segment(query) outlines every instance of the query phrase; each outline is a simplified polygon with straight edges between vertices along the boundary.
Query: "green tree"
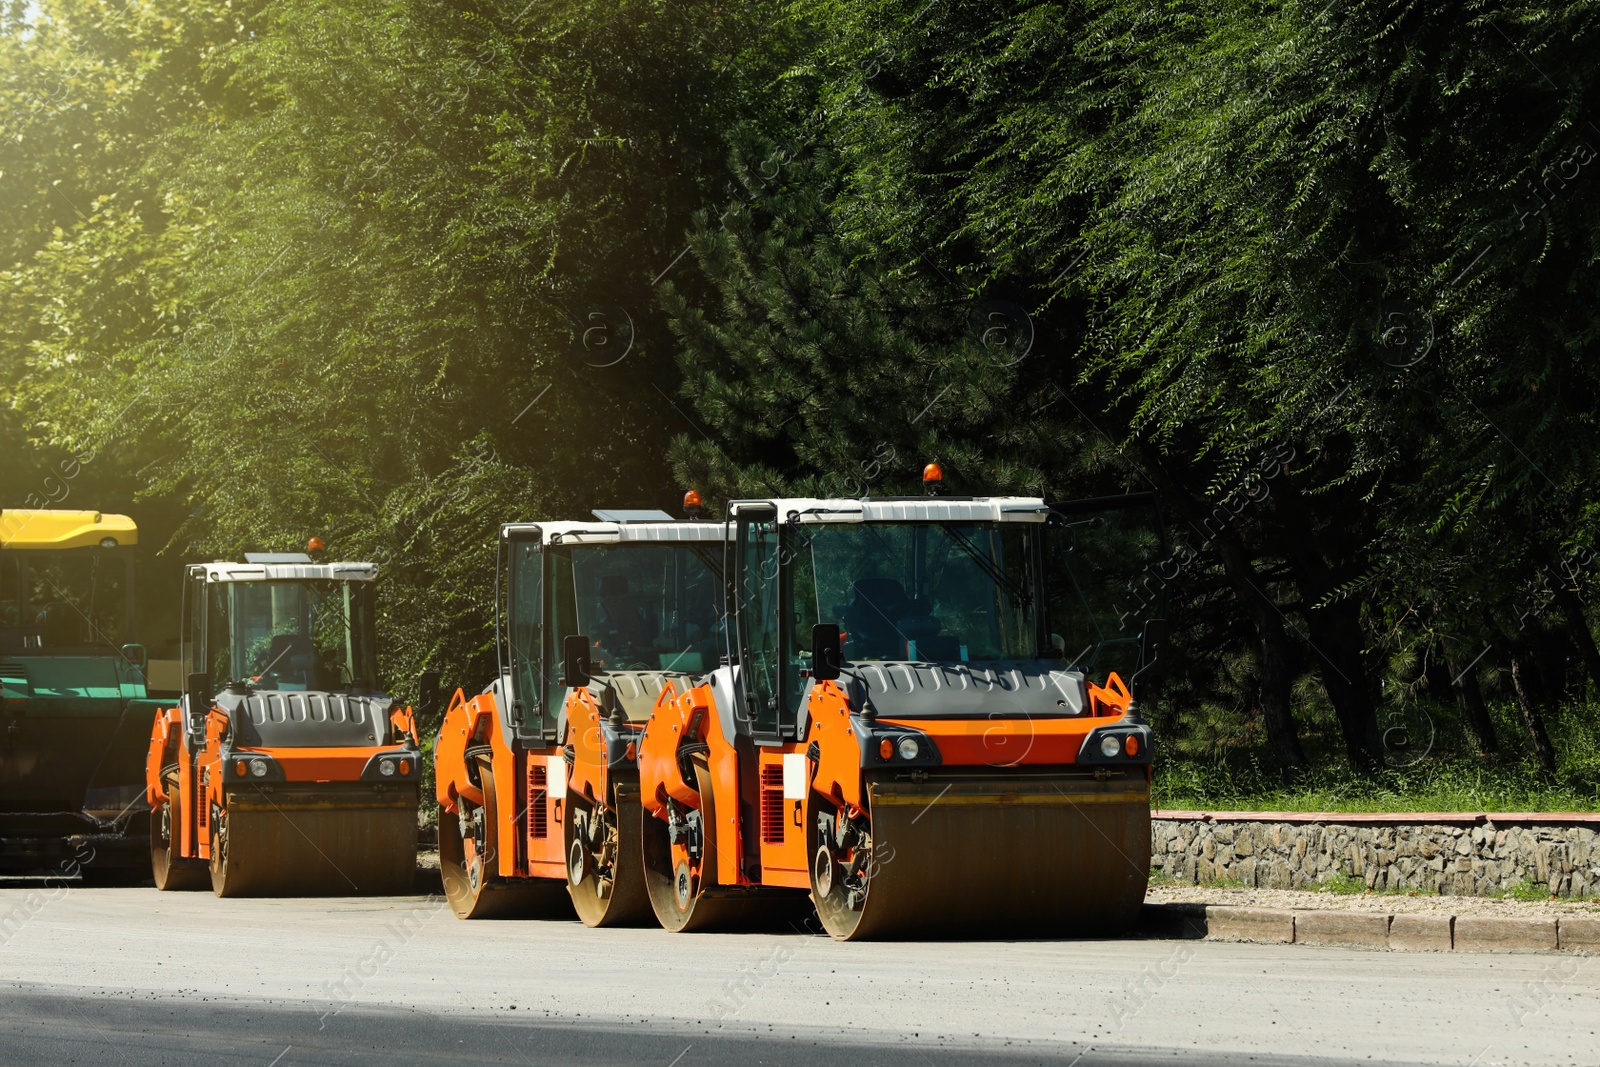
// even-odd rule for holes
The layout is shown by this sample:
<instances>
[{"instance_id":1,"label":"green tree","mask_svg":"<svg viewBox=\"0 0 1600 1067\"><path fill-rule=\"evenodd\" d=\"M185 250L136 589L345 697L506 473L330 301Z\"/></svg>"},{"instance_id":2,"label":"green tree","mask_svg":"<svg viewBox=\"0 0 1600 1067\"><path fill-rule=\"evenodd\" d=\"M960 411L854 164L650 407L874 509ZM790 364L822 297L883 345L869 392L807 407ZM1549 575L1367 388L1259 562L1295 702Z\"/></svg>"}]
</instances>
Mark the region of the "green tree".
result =
<instances>
[{"instance_id":1,"label":"green tree","mask_svg":"<svg viewBox=\"0 0 1600 1067\"><path fill-rule=\"evenodd\" d=\"M231 554L250 546L292 547L317 533L340 555L375 558L388 565L389 678L405 684L416 670L442 667L450 681L478 685L487 669L493 544L499 521L674 499L662 458L676 415L651 283L669 267L725 153L721 131L756 104L783 33L767 32L762 5L566 2L445 7L408 1L271 4L203 56L188 85L213 90L130 148L127 172L78 231L28 262L20 283L38 292L38 313L13 317L33 332L18 380L42 439L64 441L83 423L127 426L126 460L151 494L192 505L181 539L191 551Z\"/></svg>"},{"instance_id":2,"label":"green tree","mask_svg":"<svg viewBox=\"0 0 1600 1067\"><path fill-rule=\"evenodd\" d=\"M1040 469L1076 472L1091 426L1123 465L1157 485L1196 549L1183 585L1203 591L1223 582L1254 631L1261 707L1275 756L1287 772L1304 763L1290 706L1296 677L1312 671L1337 716L1345 758L1360 768L1383 761L1377 713L1393 653L1449 637L1459 652L1479 633L1511 644L1519 675L1560 674L1562 656L1506 627L1541 569L1591 538L1592 300L1596 200L1579 195L1589 152L1579 130L1594 91L1593 5L1523 6L1502 14L1437 6L1396 14L1381 5L1226 4L1180 11L1122 4L918 3L810 4L824 47L802 71L816 85L813 108L794 123L840 162L806 230L872 279L889 278L908 296L938 276L944 302L1009 298L1029 309L1040 358L957 381L975 396L1006 399L976 412L966 432L972 485L1012 487L1027 434L1060 444ZM735 256L708 233L701 254L724 299L682 316L693 396L749 395L745 410L724 404L707 416L737 461L788 410L765 384L788 351L793 290L760 279L800 277L760 246L777 223L754 229ZM926 400L898 345L926 333L921 315L862 334L855 357L878 423L906 423ZM832 319L896 303L834 277ZM961 363L959 337L950 332L921 359L946 374ZM1559 623L1580 647L1594 643L1569 598ZM1051 409L1017 402L1028 389L1051 385L1068 401ZM785 475L803 481L813 457L797 450ZM784 344L759 335L764 311ZM709 366L724 385L694 378Z\"/></svg>"}]
</instances>

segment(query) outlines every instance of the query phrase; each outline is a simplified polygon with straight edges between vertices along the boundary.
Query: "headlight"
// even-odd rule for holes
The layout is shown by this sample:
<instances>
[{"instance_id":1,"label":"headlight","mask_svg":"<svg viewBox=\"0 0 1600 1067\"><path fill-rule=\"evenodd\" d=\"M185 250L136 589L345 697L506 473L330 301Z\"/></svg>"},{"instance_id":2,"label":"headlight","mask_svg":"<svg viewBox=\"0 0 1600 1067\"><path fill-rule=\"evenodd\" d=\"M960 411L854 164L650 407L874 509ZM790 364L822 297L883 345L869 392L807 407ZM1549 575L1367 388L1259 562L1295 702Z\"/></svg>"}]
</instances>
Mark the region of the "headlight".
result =
<instances>
[{"instance_id":1,"label":"headlight","mask_svg":"<svg viewBox=\"0 0 1600 1067\"><path fill-rule=\"evenodd\" d=\"M254 777L261 778L265 777L268 773L268 766L265 760L259 759L255 759L250 762L250 772Z\"/></svg>"},{"instance_id":2,"label":"headlight","mask_svg":"<svg viewBox=\"0 0 1600 1067\"><path fill-rule=\"evenodd\" d=\"M380 774L387 776L393 776L395 773L395 763L391 760L382 760L379 765Z\"/></svg>"},{"instance_id":3,"label":"headlight","mask_svg":"<svg viewBox=\"0 0 1600 1067\"><path fill-rule=\"evenodd\" d=\"M917 740L912 737L903 737L898 744L898 751L901 758L907 760L915 760L919 754L919 746Z\"/></svg>"},{"instance_id":4,"label":"headlight","mask_svg":"<svg viewBox=\"0 0 1600 1067\"><path fill-rule=\"evenodd\" d=\"M1122 738L1113 734L1104 737L1100 743L1100 749L1103 755L1109 758L1118 756L1122 750Z\"/></svg>"}]
</instances>

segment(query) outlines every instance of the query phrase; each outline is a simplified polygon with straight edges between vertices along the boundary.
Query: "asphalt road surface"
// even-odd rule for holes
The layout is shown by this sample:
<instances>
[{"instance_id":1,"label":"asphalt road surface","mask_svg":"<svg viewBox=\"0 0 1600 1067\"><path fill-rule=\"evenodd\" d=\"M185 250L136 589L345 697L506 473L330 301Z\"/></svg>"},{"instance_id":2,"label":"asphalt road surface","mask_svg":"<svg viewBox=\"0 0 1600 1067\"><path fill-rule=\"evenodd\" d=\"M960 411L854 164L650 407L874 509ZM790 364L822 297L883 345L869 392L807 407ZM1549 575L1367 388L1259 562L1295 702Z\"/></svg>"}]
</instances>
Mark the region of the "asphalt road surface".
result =
<instances>
[{"instance_id":1,"label":"asphalt road surface","mask_svg":"<svg viewBox=\"0 0 1600 1067\"><path fill-rule=\"evenodd\" d=\"M573 921L459 922L438 897L219 901L208 893L160 894L151 889L68 888L16 881L0 884L0 1065L250 1064L271 1067L305 1064L635 1064L683 1067L718 1064L1066 1065L1222 1064L1577 1064L1600 1067L1600 959L1568 955L1451 955L1153 940L839 944L798 930L679 936L656 930L589 930Z\"/></svg>"}]
</instances>

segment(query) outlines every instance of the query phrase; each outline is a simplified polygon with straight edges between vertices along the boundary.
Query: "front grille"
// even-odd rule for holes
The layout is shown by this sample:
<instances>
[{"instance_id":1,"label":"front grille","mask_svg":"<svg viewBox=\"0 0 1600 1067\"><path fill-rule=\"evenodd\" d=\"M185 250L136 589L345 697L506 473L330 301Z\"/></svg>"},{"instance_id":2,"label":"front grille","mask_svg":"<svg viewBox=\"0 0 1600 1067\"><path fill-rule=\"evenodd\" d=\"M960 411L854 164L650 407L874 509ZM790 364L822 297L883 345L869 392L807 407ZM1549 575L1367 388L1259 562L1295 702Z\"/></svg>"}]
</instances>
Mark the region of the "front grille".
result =
<instances>
[{"instance_id":1,"label":"front grille","mask_svg":"<svg viewBox=\"0 0 1600 1067\"><path fill-rule=\"evenodd\" d=\"M785 836L783 781L783 767L779 764L768 764L761 768L761 835L763 843L783 844Z\"/></svg>"},{"instance_id":2,"label":"front grille","mask_svg":"<svg viewBox=\"0 0 1600 1067\"><path fill-rule=\"evenodd\" d=\"M541 839L549 836L549 817L547 807L547 766L542 762L530 763L528 773L528 793L529 837Z\"/></svg>"},{"instance_id":3,"label":"front grille","mask_svg":"<svg viewBox=\"0 0 1600 1067\"><path fill-rule=\"evenodd\" d=\"M245 702L251 722L258 726L279 723L343 723L362 724L368 720L367 699L337 693L284 691L270 691L250 695Z\"/></svg>"}]
</instances>

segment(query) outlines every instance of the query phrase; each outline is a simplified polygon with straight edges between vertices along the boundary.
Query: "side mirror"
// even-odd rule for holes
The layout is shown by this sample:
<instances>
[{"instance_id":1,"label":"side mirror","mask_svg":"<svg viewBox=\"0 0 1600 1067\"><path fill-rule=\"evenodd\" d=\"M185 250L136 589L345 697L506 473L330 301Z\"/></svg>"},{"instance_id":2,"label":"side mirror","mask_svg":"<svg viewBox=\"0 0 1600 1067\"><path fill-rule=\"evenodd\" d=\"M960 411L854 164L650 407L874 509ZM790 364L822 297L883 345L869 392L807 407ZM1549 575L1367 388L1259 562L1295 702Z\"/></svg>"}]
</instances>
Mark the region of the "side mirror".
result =
<instances>
[{"instance_id":1,"label":"side mirror","mask_svg":"<svg viewBox=\"0 0 1600 1067\"><path fill-rule=\"evenodd\" d=\"M841 629L837 624L815 624L812 629L812 659L811 676L816 681L829 681L837 679L841 675L842 655Z\"/></svg>"},{"instance_id":2,"label":"side mirror","mask_svg":"<svg viewBox=\"0 0 1600 1067\"><path fill-rule=\"evenodd\" d=\"M562 684L570 688L580 688L588 685L591 679L590 642L586 635L567 635L563 641L563 675Z\"/></svg>"},{"instance_id":3,"label":"side mirror","mask_svg":"<svg viewBox=\"0 0 1600 1067\"><path fill-rule=\"evenodd\" d=\"M121 646L120 652L125 661L141 671L145 671L148 665L148 656L147 649L142 644L130 643Z\"/></svg>"},{"instance_id":4,"label":"side mirror","mask_svg":"<svg viewBox=\"0 0 1600 1067\"><path fill-rule=\"evenodd\" d=\"M186 724L192 743L203 743L206 717L211 708L214 695L208 673L198 672L186 675L183 696L183 707L188 720Z\"/></svg>"},{"instance_id":5,"label":"side mirror","mask_svg":"<svg viewBox=\"0 0 1600 1067\"><path fill-rule=\"evenodd\" d=\"M419 674L417 709L424 716L430 715L437 708L440 701L440 694L441 674L437 671L426 671Z\"/></svg>"},{"instance_id":6,"label":"side mirror","mask_svg":"<svg viewBox=\"0 0 1600 1067\"><path fill-rule=\"evenodd\" d=\"M1168 624L1166 619L1151 619L1146 621L1141 636L1141 664L1133 680L1149 675L1152 682L1159 673L1156 669L1164 645L1168 635Z\"/></svg>"}]
</instances>

